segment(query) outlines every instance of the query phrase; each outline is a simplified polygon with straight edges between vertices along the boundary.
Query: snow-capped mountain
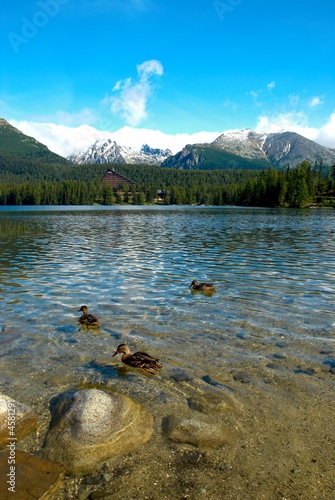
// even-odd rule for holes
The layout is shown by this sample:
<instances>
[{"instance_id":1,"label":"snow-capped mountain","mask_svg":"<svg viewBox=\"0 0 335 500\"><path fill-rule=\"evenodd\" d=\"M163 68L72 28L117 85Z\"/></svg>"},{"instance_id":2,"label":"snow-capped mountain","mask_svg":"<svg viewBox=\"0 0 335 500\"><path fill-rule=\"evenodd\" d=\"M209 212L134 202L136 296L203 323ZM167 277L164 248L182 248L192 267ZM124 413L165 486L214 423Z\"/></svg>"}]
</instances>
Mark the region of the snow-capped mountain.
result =
<instances>
[{"instance_id":1,"label":"snow-capped mountain","mask_svg":"<svg viewBox=\"0 0 335 500\"><path fill-rule=\"evenodd\" d=\"M268 133L259 134L247 128L242 130L228 131L222 134L210 144L202 144L186 145L181 152L171 156L161 164L165 167L170 167L192 169L235 168L265 168L271 165L278 168L293 167L307 159L312 165L322 159L323 165L330 166L335 164L335 154L334 150L320 145L294 132Z\"/></svg>"},{"instance_id":2,"label":"snow-capped mountain","mask_svg":"<svg viewBox=\"0 0 335 500\"><path fill-rule=\"evenodd\" d=\"M243 157L253 159L267 159L266 152L262 149L267 137L267 134L259 134L249 129L243 129L241 130L227 131L221 135L211 143L211 145Z\"/></svg>"},{"instance_id":3,"label":"snow-capped mountain","mask_svg":"<svg viewBox=\"0 0 335 500\"><path fill-rule=\"evenodd\" d=\"M168 149L165 150L157 148L152 148L146 144L142 146L140 150L125 146L121 146L111 139L105 140L98 140L86 151L69 156L68 160L78 164L124 163L137 164L144 164L159 165L167 158L172 155L171 151Z\"/></svg>"},{"instance_id":4,"label":"snow-capped mountain","mask_svg":"<svg viewBox=\"0 0 335 500\"><path fill-rule=\"evenodd\" d=\"M109 138L96 141L87 151L75 154L67 158L72 162L80 164L107 163L123 163L161 165L165 167L193 169L238 168L252 168L263 169L271 165L278 168L290 166L294 167L303 161L308 160L312 165L322 159L324 166L335 165L335 151L329 148L324 147L294 132L268 133L258 133L250 129L244 129L223 132L211 144L195 144L187 145L174 156L169 149L152 148L146 144L139 149L132 147L119 145L113 140Z\"/></svg>"},{"instance_id":5,"label":"snow-capped mountain","mask_svg":"<svg viewBox=\"0 0 335 500\"><path fill-rule=\"evenodd\" d=\"M267 159L271 165L276 167L295 166L305 160L313 164L321 159L324 165L333 165L335 162L335 155L333 150L320 145L294 132L285 132L277 133L259 134L249 129L225 133L218 137L212 144L212 145L246 158L260 158Z\"/></svg>"}]
</instances>

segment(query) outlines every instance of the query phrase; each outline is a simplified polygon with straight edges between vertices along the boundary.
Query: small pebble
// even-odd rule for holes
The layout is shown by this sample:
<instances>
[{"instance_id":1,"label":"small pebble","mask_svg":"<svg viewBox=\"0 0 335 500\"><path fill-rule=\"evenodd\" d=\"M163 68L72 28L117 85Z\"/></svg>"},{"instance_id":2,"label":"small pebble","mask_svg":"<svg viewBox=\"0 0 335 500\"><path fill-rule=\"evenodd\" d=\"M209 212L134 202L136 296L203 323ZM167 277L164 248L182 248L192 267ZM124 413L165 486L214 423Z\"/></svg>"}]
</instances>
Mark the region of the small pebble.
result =
<instances>
[{"instance_id":1,"label":"small pebble","mask_svg":"<svg viewBox=\"0 0 335 500\"><path fill-rule=\"evenodd\" d=\"M251 378L249 377L247 373L243 372L236 372L232 374L234 375L233 376L234 380L243 383L249 383L251 382Z\"/></svg>"},{"instance_id":2,"label":"small pebble","mask_svg":"<svg viewBox=\"0 0 335 500\"><path fill-rule=\"evenodd\" d=\"M321 356L322 355L326 355L334 353L333 352L333 350L329 348L326 348L320 351Z\"/></svg>"},{"instance_id":3,"label":"small pebble","mask_svg":"<svg viewBox=\"0 0 335 500\"><path fill-rule=\"evenodd\" d=\"M275 363L269 363L265 366L271 369L279 369L282 367L279 364Z\"/></svg>"},{"instance_id":4,"label":"small pebble","mask_svg":"<svg viewBox=\"0 0 335 500\"><path fill-rule=\"evenodd\" d=\"M78 341L74 338L70 338L68 339L64 339L64 343L73 344L78 343Z\"/></svg>"},{"instance_id":5,"label":"small pebble","mask_svg":"<svg viewBox=\"0 0 335 500\"><path fill-rule=\"evenodd\" d=\"M79 488L77 499L80 500L85 500L90 496L91 492L91 491L85 488L81 488L80 490Z\"/></svg>"},{"instance_id":6,"label":"small pebble","mask_svg":"<svg viewBox=\"0 0 335 500\"><path fill-rule=\"evenodd\" d=\"M279 359L287 359L287 356L283 353L275 353L273 356L274 358Z\"/></svg>"},{"instance_id":7,"label":"small pebble","mask_svg":"<svg viewBox=\"0 0 335 500\"><path fill-rule=\"evenodd\" d=\"M275 345L278 347L283 348L287 347L287 344L284 342L277 342Z\"/></svg>"},{"instance_id":8,"label":"small pebble","mask_svg":"<svg viewBox=\"0 0 335 500\"><path fill-rule=\"evenodd\" d=\"M192 377L182 370L178 369L176 369L175 371L174 369L172 376L171 374L171 379L175 380L177 382L188 382L192 381Z\"/></svg>"},{"instance_id":9,"label":"small pebble","mask_svg":"<svg viewBox=\"0 0 335 500\"><path fill-rule=\"evenodd\" d=\"M299 366L298 365L296 372L298 373L305 374L311 376L316 374L317 373L315 369L313 368L306 368Z\"/></svg>"},{"instance_id":10,"label":"small pebble","mask_svg":"<svg viewBox=\"0 0 335 500\"><path fill-rule=\"evenodd\" d=\"M202 380L205 382L213 386L218 386L222 385L213 379L208 375L205 376L204 377L203 375Z\"/></svg>"}]
</instances>

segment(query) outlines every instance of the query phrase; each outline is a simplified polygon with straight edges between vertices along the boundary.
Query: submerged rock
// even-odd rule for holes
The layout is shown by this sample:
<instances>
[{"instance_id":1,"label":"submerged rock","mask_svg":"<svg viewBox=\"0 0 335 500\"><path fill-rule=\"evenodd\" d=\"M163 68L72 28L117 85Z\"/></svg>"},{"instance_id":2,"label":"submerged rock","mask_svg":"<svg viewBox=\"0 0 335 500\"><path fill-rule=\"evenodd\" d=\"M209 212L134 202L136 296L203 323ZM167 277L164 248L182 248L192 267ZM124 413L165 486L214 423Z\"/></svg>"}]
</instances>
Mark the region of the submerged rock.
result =
<instances>
[{"instance_id":1,"label":"submerged rock","mask_svg":"<svg viewBox=\"0 0 335 500\"><path fill-rule=\"evenodd\" d=\"M223 415L228 412L236 410L237 406L237 402L232 396L228 395L220 395L213 393L206 393L204 394L195 396L188 398L188 404L191 409L208 415Z\"/></svg>"},{"instance_id":2,"label":"submerged rock","mask_svg":"<svg viewBox=\"0 0 335 500\"><path fill-rule=\"evenodd\" d=\"M171 377L171 379L179 383L185 382L189 382L193 380L193 377L181 369L177 368L173 370Z\"/></svg>"},{"instance_id":3,"label":"submerged rock","mask_svg":"<svg viewBox=\"0 0 335 500\"><path fill-rule=\"evenodd\" d=\"M124 395L97 389L85 389L67 393L61 396L51 410L52 416L50 427L45 439L44 450L44 456L53 462L64 463L68 470L75 472L88 472L94 469L95 465L110 458L133 451L149 440L151 436L153 427L153 417L138 403Z\"/></svg>"},{"instance_id":4,"label":"submerged rock","mask_svg":"<svg viewBox=\"0 0 335 500\"><path fill-rule=\"evenodd\" d=\"M37 418L35 412L28 406L22 403L16 401L12 398L0 392L0 448L6 447L8 443L8 438L12 438L19 441L36 429L37 425Z\"/></svg>"},{"instance_id":5,"label":"submerged rock","mask_svg":"<svg viewBox=\"0 0 335 500\"><path fill-rule=\"evenodd\" d=\"M233 443L236 437L235 435L235 431L218 419L205 415L200 414L198 415L193 415L189 418L178 417L174 416L169 416L164 419L163 428L166 436L173 441L177 443L187 443L202 448L218 448L224 445Z\"/></svg>"},{"instance_id":6,"label":"submerged rock","mask_svg":"<svg viewBox=\"0 0 335 500\"><path fill-rule=\"evenodd\" d=\"M38 500L43 499L47 500L52 494L56 492L62 483L64 472L64 466L58 464L54 464L42 459L19 450L15 450L15 465L12 465L13 469L10 469L11 465L8 462L9 456L7 451L0 452L0 499L7 500L13 499L18 500Z\"/></svg>"},{"instance_id":7,"label":"submerged rock","mask_svg":"<svg viewBox=\"0 0 335 500\"><path fill-rule=\"evenodd\" d=\"M246 372L241 371L237 371L239 372L233 370L233 371L230 372L233 374L233 379L236 381L243 383L250 383L251 381L251 379Z\"/></svg>"}]
</instances>

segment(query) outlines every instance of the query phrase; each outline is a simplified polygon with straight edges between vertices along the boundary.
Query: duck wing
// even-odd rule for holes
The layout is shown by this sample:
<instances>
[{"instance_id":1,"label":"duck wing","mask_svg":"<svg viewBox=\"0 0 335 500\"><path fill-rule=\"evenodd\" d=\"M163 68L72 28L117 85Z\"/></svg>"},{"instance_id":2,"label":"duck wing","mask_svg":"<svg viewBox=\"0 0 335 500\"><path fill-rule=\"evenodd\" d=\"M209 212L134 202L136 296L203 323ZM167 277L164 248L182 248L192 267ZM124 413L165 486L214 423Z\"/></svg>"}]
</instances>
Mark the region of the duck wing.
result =
<instances>
[{"instance_id":1,"label":"duck wing","mask_svg":"<svg viewBox=\"0 0 335 500\"><path fill-rule=\"evenodd\" d=\"M158 359L154 358L150 355L148 353L142 352L137 352L133 354L133 356L137 356L144 360L153 361L159 361Z\"/></svg>"},{"instance_id":2,"label":"duck wing","mask_svg":"<svg viewBox=\"0 0 335 500\"><path fill-rule=\"evenodd\" d=\"M88 314L88 317L89 321L96 322L98 321L98 318L95 316L91 314Z\"/></svg>"},{"instance_id":3,"label":"duck wing","mask_svg":"<svg viewBox=\"0 0 335 500\"><path fill-rule=\"evenodd\" d=\"M142 368L148 371L155 370L162 368L162 366L159 362L159 360L144 352L136 352L130 356L125 359L125 362L137 367Z\"/></svg>"},{"instance_id":4,"label":"duck wing","mask_svg":"<svg viewBox=\"0 0 335 500\"><path fill-rule=\"evenodd\" d=\"M209 290L214 291L215 289L215 285L212 283L207 283L203 282L205 283L201 283L195 286L195 289L198 290L204 291L207 290L207 291Z\"/></svg>"},{"instance_id":5,"label":"duck wing","mask_svg":"<svg viewBox=\"0 0 335 500\"><path fill-rule=\"evenodd\" d=\"M99 324L99 320L95 316L91 314L86 314L88 315L83 315L79 318L79 322L82 324L89 326L89 325L94 326L98 326Z\"/></svg>"}]
</instances>

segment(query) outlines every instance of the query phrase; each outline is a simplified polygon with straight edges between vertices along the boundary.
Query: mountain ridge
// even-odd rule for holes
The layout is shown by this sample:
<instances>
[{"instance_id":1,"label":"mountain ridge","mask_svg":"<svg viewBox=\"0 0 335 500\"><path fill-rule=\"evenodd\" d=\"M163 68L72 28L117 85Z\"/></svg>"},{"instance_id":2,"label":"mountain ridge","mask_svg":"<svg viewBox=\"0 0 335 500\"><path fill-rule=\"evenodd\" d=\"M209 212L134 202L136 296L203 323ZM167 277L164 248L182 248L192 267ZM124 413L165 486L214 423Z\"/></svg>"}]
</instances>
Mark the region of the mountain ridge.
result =
<instances>
[{"instance_id":1,"label":"mountain ridge","mask_svg":"<svg viewBox=\"0 0 335 500\"><path fill-rule=\"evenodd\" d=\"M68 157L70 161L81 164L100 163L121 163L159 165L163 167L189 169L216 169L224 168L263 169L271 166L276 168L293 167L305 160L313 164L322 160L325 166L335 165L335 150L327 148L296 133L290 131L274 133L259 133L249 129L242 129L233 131L227 131L219 135L212 143L186 144L184 148L175 154L167 149L152 148L146 144L139 150L126 146L121 146L111 139L96 141L88 150Z\"/></svg>"},{"instance_id":2,"label":"mountain ridge","mask_svg":"<svg viewBox=\"0 0 335 500\"><path fill-rule=\"evenodd\" d=\"M47 146L41 143L34 138L23 133L4 119L5 118L0 118L0 155L22 159L42 161L45 161L49 163L58 164L58 163L65 164L70 163L67 159L49 150Z\"/></svg>"},{"instance_id":3,"label":"mountain ridge","mask_svg":"<svg viewBox=\"0 0 335 500\"><path fill-rule=\"evenodd\" d=\"M94 143L85 151L67 157L68 160L78 164L105 163L127 163L131 164L136 163L143 163L151 165L159 165L167 158L173 154L169 149L151 148L148 144L144 144L139 150L128 146L123 146L119 145L114 141L109 138L105 140L103 139L98 140Z\"/></svg>"},{"instance_id":4,"label":"mountain ridge","mask_svg":"<svg viewBox=\"0 0 335 500\"><path fill-rule=\"evenodd\" d=\"M180 152L164 161L161 165L178 168L208 168L208 155L213 157L213 148L216 149L217 162L219 166L220 160L218 151L222 152L221 159L221 168L227 168L224 164L227 153L234 156L228 159L228 168L237 168L230 166L231 162L239 164L241 169L247 160L261 168L272 166L276 168L293 167L305 160L313 164L322 160L325 166L335 165L335 151L320 145L294 132L258 133L249 129L244 129L235 131L225 132L211 143L207 145L204 152L204 145L188 145ZM199 149L203 154L198 155ZM194 160L189 157L193 154Z\"/></svg>"}]
</instances>

